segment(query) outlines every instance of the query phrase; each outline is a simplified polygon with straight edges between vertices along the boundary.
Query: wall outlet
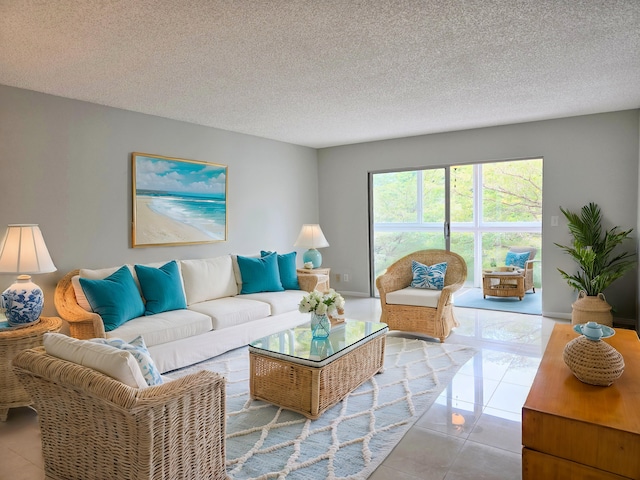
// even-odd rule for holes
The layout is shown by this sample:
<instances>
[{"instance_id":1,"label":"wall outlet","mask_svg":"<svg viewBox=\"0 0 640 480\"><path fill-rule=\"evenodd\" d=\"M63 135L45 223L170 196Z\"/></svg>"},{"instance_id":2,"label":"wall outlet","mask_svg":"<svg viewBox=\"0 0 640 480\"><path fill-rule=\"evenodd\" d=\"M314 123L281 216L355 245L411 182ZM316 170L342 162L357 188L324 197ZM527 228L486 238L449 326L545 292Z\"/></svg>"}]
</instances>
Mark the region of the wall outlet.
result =
<instances>
[{"instance_id":1,"label":"wall outlet","mask_svg":"<svg viewBox=\"0 0 640 480\"><path fill-rule=\"evenodd\" d=\"M342 273L342 281L345 282L349 282L349 274L344 273L343 275Z\"/></svg>"},{"instance_id":2,"label":"wall outlet","mask_svg":"<svg viewBox=\"0 0 640 480\"><path fill-rule=\"evenodd\" d=\"M557 216L551 216L551 222L550 222L552 227L557 226L558 226L559 222L559 217Z\"/></svg>"}]
</instances>

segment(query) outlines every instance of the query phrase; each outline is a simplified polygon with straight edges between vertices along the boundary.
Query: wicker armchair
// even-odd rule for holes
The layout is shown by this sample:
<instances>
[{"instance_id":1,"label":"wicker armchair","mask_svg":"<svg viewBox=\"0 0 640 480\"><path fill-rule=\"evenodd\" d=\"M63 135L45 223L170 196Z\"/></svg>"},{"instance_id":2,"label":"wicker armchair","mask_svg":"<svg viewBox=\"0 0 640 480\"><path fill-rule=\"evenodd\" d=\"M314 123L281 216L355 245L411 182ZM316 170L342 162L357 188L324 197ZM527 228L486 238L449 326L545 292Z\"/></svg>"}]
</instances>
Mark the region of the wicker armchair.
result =
<instances>
[{"instance_id":1,"label":"wicker armchair","mask_svg":"<svg viewBox=\"0 0 640 480\"><path fill-rule=\"evenodd\" d=\"M466 263L462 257L455 253L443 250L422 250L405 256L387 268L385 272L376 279L376 285L379 291L382 310L381 321L388 324L390 330L399 330L420 333L437 338L442 342L450 333L453 328L459 325L454 316L452 300L454 292L462 287L467 277L467 268ZM445 278L445 286L440 294L436 308L421 306L394 304L387 304L387 294L407 287L411 284L413 277L411 266L413 260L426 265L447 262L447 268Z\"/></svg>"},{"instance_id":2,"label":"wicker armchair","mask_svg":"<svg viewBox=\"0 0 640 480\"><path fill-rule=\"evenodd\" d=\"M152 479L226 479L225 462L225 380L214 372L202 371L156 386L143 389L132 388L94 370L46 354L43 347L21 351L13 360L14 371L30 395L38 414L41 433L45 472L48 479L59 480Z\"/></svg>"}]
</instances>

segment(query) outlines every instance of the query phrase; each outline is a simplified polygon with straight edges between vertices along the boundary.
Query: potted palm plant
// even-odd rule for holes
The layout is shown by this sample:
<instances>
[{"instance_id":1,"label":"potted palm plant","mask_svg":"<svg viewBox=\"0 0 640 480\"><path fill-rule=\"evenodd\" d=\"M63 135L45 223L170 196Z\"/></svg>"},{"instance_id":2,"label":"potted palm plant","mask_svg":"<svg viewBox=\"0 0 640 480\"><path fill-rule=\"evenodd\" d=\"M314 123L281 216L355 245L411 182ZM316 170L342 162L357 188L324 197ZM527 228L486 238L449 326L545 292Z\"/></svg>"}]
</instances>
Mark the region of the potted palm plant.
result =
<instances>
[{"instance_id":1,"label":"potted palm plant","mask_svg":"<svg viewBox=\"0 0 640 480\"><path fill-rule=\"evenodd\" d=\"M578 299L572 306L572 324L584 323L588 321L595 321L605 325L612 326L611 306L606 302L603 291L636 265L635 254L627 251L620 251L617 247L629 238L633 229L622 230L618 226L605 231L602 227L602 214L598 205L592 202L583 206L579 215L566 209L560 208L568 222L568 227L573 239L571 246L556 244L574 259L578 265L578 273L570 274L558 268L559 272L569 285L579 292Z\"/></svg>"}]
</instances>

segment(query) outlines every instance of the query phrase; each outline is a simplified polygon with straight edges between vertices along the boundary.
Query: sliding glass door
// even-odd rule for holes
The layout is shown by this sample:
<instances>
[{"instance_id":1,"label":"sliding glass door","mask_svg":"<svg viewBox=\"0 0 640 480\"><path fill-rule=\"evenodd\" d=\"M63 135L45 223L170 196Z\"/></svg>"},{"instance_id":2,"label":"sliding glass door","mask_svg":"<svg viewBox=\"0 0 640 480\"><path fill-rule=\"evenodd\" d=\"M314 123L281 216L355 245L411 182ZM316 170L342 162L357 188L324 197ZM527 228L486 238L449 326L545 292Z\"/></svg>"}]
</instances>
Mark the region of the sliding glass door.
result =
<instances>
[{"instance_id":1,"label":"sliding glass door","mask_svg":"<svg viewBox=\"0 0 640 480\"><path fill-rule=\"evenodd\" d=\"M504 264L505 252L512 246L530 246L538 248L537 260L541 260L542 178L542 159L525 160L454 166L441 168L388 172L375 172L370 174L370 220L372 293L376 295L374 279L389 265L406 254L423 249L438 248L452 250L464 257L468 268L467 286L480 286L482 269ZM540 287L539 267L533 282Z\"/></svg>"}]
</instances>

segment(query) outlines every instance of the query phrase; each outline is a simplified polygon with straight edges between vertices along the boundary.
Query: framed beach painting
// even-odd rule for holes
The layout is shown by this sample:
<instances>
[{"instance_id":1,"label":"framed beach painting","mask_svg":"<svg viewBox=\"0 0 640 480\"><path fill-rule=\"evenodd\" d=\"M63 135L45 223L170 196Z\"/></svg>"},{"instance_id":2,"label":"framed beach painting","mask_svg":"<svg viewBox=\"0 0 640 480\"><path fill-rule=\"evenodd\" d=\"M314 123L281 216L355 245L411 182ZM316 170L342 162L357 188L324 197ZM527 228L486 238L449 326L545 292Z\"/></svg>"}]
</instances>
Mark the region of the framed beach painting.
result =
<instances>
[{"instance_id":1,"label":"framed beach painting","mask_svg":"<svg viewBox=\"0 0 640 480\"><path fill-rule=\"evenodd\" d=\"M133 210L132 247L138 247L198 244L226 241L227 237L227 166L208 162L175 158L142 153L132 153Z\"/></svg>"}]
</instances>

